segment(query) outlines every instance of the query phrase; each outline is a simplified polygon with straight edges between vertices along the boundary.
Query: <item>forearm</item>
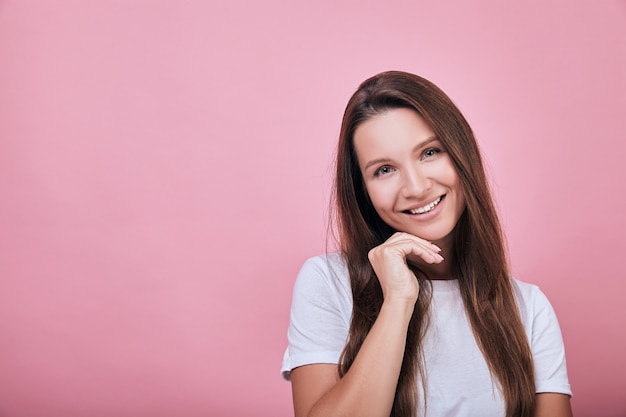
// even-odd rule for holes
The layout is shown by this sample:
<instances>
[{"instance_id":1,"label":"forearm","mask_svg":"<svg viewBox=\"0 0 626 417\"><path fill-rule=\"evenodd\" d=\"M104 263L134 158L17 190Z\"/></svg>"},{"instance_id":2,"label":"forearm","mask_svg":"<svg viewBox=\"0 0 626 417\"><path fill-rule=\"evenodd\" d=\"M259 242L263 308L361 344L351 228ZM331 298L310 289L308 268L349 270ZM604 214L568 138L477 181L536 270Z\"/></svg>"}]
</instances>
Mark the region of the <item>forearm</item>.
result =
<instances>
[{"instance_id":1,"label":"forearm","mask_svg":"<svg viewBox=\"0 0 626 417\"><path fill-rule=\"evenodd\" d=\"M324 416L380 416L388 417L391 411L404 354L408 325L415 305L405 301L394 302L390 301L383 303L380 313L349 370L340 380L317 401L309 412L307 417Z\"/></svg>"}]
</instances>

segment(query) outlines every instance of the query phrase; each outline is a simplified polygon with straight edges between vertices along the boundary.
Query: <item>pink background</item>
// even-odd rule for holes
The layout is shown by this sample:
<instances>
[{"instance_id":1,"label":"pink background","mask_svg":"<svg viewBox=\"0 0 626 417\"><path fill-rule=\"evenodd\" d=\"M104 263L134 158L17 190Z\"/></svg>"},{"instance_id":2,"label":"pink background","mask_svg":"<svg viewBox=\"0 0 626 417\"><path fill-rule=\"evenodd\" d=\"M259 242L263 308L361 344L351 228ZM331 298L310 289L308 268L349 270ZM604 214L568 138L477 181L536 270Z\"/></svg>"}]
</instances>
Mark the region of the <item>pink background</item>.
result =
<instances>
[{"instance_id":1,"label":"pink background","mask_svg":"<svg viewBox=\"0 0 626 417\"><path fill-rule=\"evenodd\" d=\"M80 0L34 1L0 0L0 417L149 416L291 416L290 385L279 378L293 280L304 259L326 250L325 227L332 155L343 109L359 81L384 69L402 69L426 76L450 94L474 126L486 158L506 230L515 276L540 285L558 311L566 343L576 416L626 417L626 306L624 272L626 117L626 4L625 0L473 1L401 1L249 2Z\"/></svg>"}]
</instances>

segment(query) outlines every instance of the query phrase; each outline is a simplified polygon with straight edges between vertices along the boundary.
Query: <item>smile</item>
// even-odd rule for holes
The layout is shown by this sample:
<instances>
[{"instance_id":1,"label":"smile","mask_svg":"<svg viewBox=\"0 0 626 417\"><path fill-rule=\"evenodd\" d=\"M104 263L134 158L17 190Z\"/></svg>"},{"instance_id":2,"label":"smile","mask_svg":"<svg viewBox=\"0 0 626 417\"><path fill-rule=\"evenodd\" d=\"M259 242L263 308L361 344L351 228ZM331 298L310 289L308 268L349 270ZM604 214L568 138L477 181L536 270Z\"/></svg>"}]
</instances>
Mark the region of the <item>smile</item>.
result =
<instances>
[{"instance_id":1,"label":"smile","mask_svg":"<svg viewBox=\"0 0 626 417\"><path fill-rule=\"evenodd\" d=\"M431 203L425 206L410 210L405 211L411 214L423 214L428 212L432 210L442 201L444 196L441 196Z\"/></svg>"}]
</instances>

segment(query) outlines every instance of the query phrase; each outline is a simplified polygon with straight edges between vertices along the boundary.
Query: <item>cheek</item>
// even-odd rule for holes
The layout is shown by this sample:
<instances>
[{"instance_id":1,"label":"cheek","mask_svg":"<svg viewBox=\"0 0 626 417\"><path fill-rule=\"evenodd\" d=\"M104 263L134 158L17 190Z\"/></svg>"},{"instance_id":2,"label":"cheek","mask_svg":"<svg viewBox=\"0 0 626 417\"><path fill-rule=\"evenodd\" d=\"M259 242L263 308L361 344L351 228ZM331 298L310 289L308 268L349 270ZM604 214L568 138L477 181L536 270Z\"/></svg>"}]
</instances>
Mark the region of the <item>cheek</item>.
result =
<instances>
[{"instance_id":1,"label":"cheek","mask_svg":"<svg viewBox=\"0 0 626 417\"><path fill-rule=\"evenodd\" d=\"M388 187L383 187L378 184L374 185L370 185L365 187L372 204L377 212L381 215L381 212L389 210L393 207L393 194Z\"/></svg>"},{"instance_id":2,"label":"cheek","mask_svg":"<svg viewBox=\"0 0 626 417\"><path fill-rule=\"evenodd\" d=\"M461 183L460 182L459 178L458 178L455 173L455 180L456 180L453 188L456 195L457 203L457 210L460 214L465 208L466 203L465 200L465 195L464 190Z\"/></svg>"},{"instance_id":3,"label":"cheek","mask_svg":"<svg viewBox=\"0 0 626 417\"><path fill-rule=\"evenodd\" d=\"M459 195L458 200L458 211L459 215L464 211L466 204L463 190L459 186L458 195Z\"/></svg>"},{"instance_id":4,"label":"cheek","mask_svg":"<svg viewBox=\"0 0 626 417\"><path fill-rule=\"evenodd\" d=\"M449 186L452 189L461 197L464 195L463 188L458 174L450 162L449 162L446 167L445 179L444 180Z\"/></svg>"},{"instance_id":5,"label":"cheek","mask_svg":"<svg viewBox=\"0 0 626 417\"><path fill-rule=\"evenodd\" d=\"M446 168L446 172L444 181L450 188L454 193L456 197L456 202L457 210L459 213L463 211L465 207L465 195L464 190L459 177L451 162L448 162Z\"/></svg>"}]
</instances>

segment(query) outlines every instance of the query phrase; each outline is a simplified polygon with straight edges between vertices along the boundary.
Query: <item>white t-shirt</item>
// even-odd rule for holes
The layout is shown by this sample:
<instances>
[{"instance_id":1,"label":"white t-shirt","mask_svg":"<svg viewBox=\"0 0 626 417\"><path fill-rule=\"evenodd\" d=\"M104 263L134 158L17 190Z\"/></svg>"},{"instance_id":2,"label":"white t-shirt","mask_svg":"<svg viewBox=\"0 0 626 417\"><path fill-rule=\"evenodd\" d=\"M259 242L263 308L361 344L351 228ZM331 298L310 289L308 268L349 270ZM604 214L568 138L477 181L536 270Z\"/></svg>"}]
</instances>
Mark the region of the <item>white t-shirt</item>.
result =
<instances>
[{"instance_id":1,"label":"white t-shirt","mask_svg":"<svg viewBox=\"0 0 626 417\"><path fill-rule=\"evenodd\" d=\"M417 416L440 417L497 417L505 416L504 400L497 381L492 378L485 360L477 345L467 318L456 280L444 281L432 281L432 303L430 309L430 321L424 341L424 354L427 386L426 393L427 407L425 412L422 403ZM352 307L352 298L347 268L340 253L313 257L305 262L295 282L288 333L288 346L285 352L281 371L284 378L289 380L291 370L302 365L318 363L337 364L348 337ZM538 287L513 279L513 287L522 322L526 332L534 360L536 393L553 392L572 395L567 375L563 341L556 316L548 300Z\"/></svg>"}]
</instances>

